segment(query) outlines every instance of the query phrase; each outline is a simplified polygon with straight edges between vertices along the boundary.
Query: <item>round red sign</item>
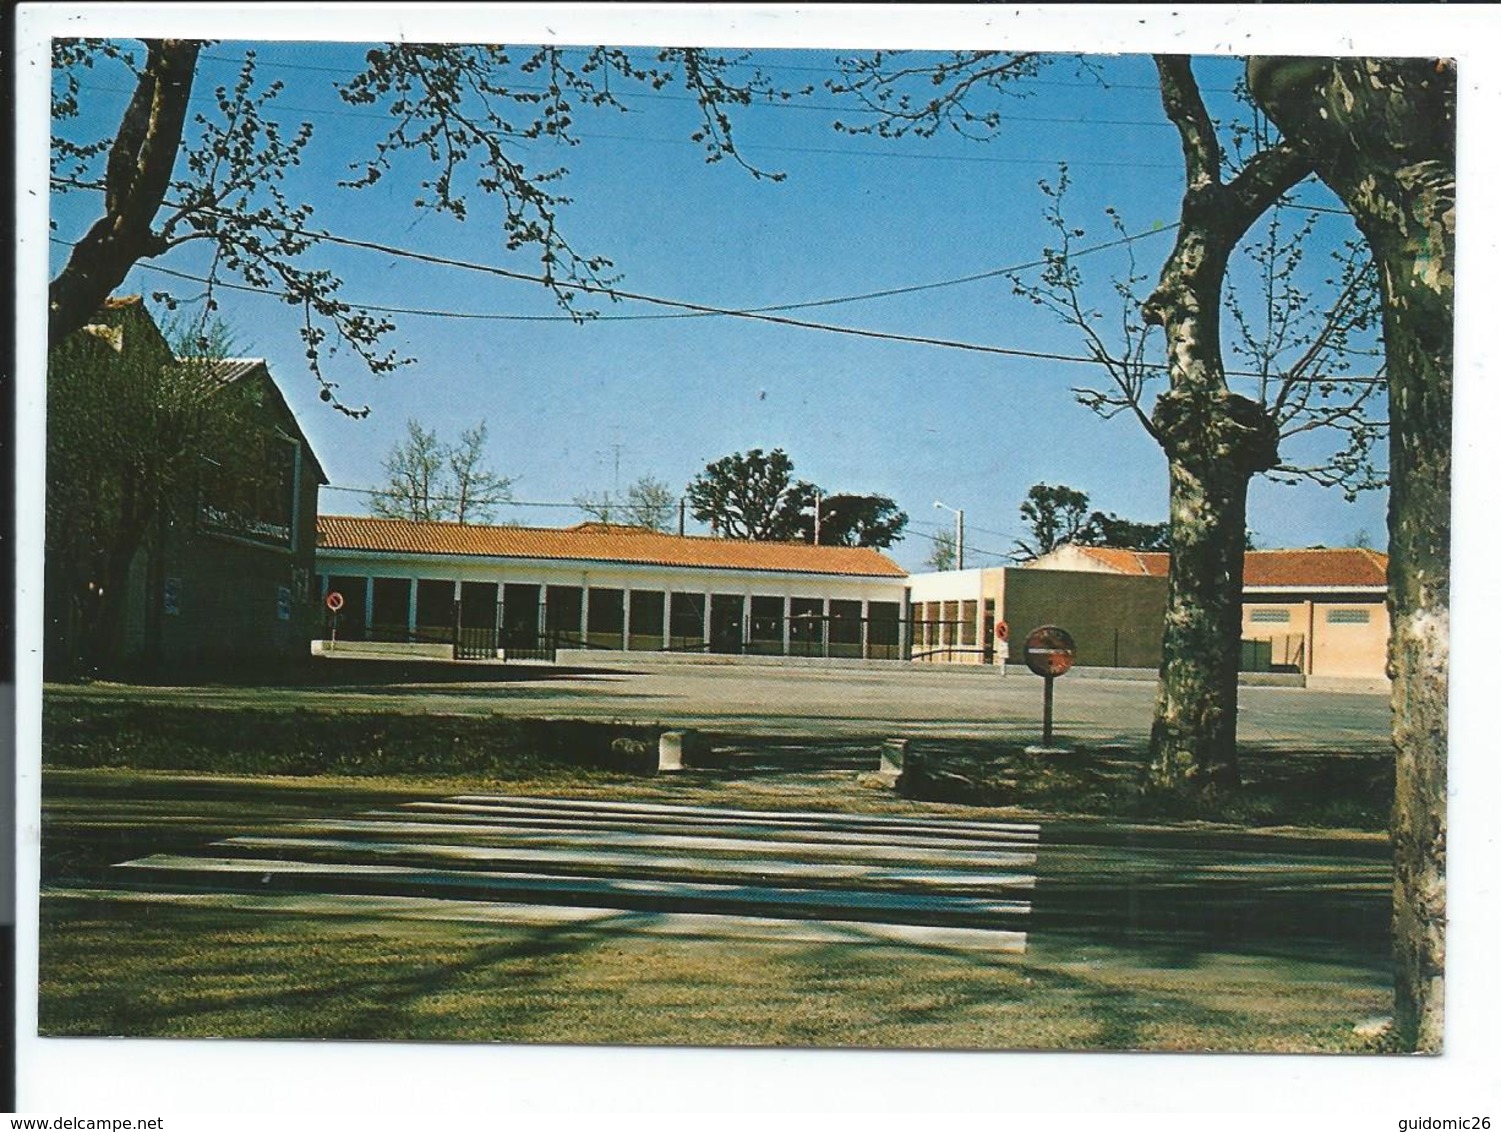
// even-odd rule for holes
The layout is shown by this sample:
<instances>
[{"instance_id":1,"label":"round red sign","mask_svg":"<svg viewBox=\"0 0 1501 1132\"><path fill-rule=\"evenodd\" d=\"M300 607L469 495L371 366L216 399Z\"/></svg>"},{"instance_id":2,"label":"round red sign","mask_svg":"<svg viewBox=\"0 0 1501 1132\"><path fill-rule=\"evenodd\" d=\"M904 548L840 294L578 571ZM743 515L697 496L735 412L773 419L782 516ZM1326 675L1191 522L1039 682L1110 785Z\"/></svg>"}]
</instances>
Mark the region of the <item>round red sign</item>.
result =
<instances>
[{"instance_id":1,"label":"round red sign","mask_svg":"<svg viewBox=\"0 0 1501 1132\"><path fill-rule=\"evenodd\" d=\"M335 613L342 609L344 602L342 594L337 591L332 591L327 595L325 604L329 610Z\"/></svg>"},{"instance_id":2,"label":"round red sign","mask_svg":"<svg viewBox=\"0 0 1501 1132\"><path fill-rule=\"evenodd\" d=\"M1074 640L1066 630L1056 626L1043 626L1033 630L1027 637L1024 648L1024 661L1032 672L1045 677L1055 677L1066 673L1073 664L1076 648Z\"/></svg>"},{"instance_id":3,"label":"round red sign","mask_svg":"<svg viewBox=\"0 0 1501 1132\"><path fill-rule=\"evenodd\" d=\"M998 621L995 626L995 635L998 641L1007 641L1009 634L1009 627L1006 621Z\"/></svg>"}]
</instances>

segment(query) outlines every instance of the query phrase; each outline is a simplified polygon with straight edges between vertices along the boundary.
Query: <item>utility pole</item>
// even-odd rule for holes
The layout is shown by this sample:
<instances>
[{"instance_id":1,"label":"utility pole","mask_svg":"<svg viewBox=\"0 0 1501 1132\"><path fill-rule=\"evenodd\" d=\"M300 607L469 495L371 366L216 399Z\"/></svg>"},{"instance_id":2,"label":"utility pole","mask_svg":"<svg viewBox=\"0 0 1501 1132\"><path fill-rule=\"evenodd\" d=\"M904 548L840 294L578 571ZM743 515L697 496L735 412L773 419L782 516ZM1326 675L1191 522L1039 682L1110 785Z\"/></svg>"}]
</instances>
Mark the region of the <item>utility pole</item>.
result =
<instances>
[{"instance_id":1,"label":"utility pole","mask_svg":"<svg viewBox=\"0 0 1501 1132\"><path fill-rule=\"evenodd\" d=\"M821 492L815 491L814 508L814 545L821 545L821 519L822 499Z\"/></svg>"},{"instance_id":2,"label":"utility pole","mask_svg":"<svg viewBox=\"0 0 1501 1132\"><path fill-rule=\"evenodd\" d=\"M956 517L956 569L964 570L964 510L955 508L935 499L934 508L948 510L954 513Z\"/></svg>"}]
</instances>

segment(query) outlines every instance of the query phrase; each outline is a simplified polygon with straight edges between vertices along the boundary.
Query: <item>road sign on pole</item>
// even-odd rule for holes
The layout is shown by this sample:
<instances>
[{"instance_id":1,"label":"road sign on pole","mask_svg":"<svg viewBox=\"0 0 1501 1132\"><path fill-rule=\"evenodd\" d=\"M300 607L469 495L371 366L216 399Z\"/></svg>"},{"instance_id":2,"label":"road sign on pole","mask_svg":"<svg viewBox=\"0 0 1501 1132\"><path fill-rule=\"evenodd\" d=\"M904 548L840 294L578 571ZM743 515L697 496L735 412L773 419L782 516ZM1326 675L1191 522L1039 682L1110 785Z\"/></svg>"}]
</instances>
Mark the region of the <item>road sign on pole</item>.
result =
<instances>
[{"instance_id":1,"label":"road sign on pole","mask_svg":"<svg viewBox=\"0 0 1501 1132\"><path fill-rule=\"evenodd\" d=\"M1053 681L1072 667L1077 647L1070 634L1059 626L1040 626L1028 634L1024 646L1024 660L1030 670L1044 678L1043 747L1052 746Z\"/></svg>"}]
</instances>

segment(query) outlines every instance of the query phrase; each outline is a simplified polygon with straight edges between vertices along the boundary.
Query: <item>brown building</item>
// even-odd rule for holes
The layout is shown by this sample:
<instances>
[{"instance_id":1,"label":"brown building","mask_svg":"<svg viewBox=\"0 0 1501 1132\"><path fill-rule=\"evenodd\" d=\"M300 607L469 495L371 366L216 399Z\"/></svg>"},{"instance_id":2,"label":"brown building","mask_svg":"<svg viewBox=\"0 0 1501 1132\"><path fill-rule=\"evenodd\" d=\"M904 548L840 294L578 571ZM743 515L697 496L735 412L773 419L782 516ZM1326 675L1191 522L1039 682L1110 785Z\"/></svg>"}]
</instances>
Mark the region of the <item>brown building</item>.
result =
<instances>
[{"instance_id":1,"label":"brown building","mask_svg":"<svg viewBox=\"0 0 1501 1132\"><path fill-rule=\"evenodd\" d=\"M241 441L256 463L253 481L231 482L212 451L173 454L193 471L176 475L172 505L155 507L136 527L145 533L121 542L119 508L69 460L67 446L49 442L49 522L64 513L68 493L101 495L95 536L69 540L60 520L48 536L48 648L73 659L72 671L153 663L169 667L277 664L305 657L319 617L312 584L318 491L327 478L263 359L235 358L205 362L193 378L213 397L235 398L235 430L250 429L253 435ZM113 364L131 367L129 380L149 380L150 369L180 364L138 296L111 300L82 335L86 348L101 352L90 364L106 375ZM104 578L115 577L107 627L100 631ZM107 561L115 544L130 552L124 573ZM107 477L109 463L91 465L89 478ZM71 666L52 664L54 673Z\"/></svg>"}]
</instances>

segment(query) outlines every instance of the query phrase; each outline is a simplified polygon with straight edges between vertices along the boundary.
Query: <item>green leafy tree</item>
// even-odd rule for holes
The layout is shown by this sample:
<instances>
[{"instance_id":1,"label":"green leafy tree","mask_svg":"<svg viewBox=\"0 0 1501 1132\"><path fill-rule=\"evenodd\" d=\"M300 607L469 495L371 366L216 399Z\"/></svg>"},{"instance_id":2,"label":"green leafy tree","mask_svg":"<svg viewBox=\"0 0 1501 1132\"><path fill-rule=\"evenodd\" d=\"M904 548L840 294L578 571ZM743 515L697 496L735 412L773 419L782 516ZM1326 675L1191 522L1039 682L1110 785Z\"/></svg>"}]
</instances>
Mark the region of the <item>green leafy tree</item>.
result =
<instances>
[{"instance_id":1,"label":"green leafy tree","mask_svg":"<svg viewBox=\"0 0 1501 1132\"><path fill-rule=\"evenodd\" d=\"M743 454L735 453L710 463L687 487L686 495L691 515L725 537L753 540L790 541L800 539L807 528L817 489L811 484L793 478L793 462L780 447L767 453L757 447Z\"/></svg>"},{"instance_id":2,"label":"green leafy tree","mask_svg":"<svg viewBox=\"0 0 1501 1132\"><path fill-rule=\"evenodd\" d=\"M1168 523L1140 523L1096 510L1089 511L1090 497L1084 492L1062 485L1039 484L1032 486L1019 511L1031 528L1032 541L1017 540L1016 557L1028 560L1038 558L1062 545L1103 546L1145 551L1170 551Z\"/></svg>"},{"instance_id":3,"label":"green leafy tree","mask_svg":"<svg viewBox=\"0 0 1501 1132\"><path fill-rule=\"evenodd\" d=\"M1081 544L1112 547L1142 551L1166 552L1171 550L1169 524L1165 522L1153 523L1143 523L1121 518L1113 513L1107 514L1096 510L1091 516L1079 540Z\"/></svg>"},{"instance_id":4,"label":"green leafy tree","mask_svg":"<svg viewBox=\"0 0 1501 1132\"><path fill-rule=\"evenodd\" d=\"M1078 542L1089 523L1089 496L1068 486L1039 483L1032 486L1019 509L1030 529L1031 541L1017 540L1014 551L1018 557L1029 559L1041 557L1063 544Z\"/></svg>"},{"instance_id":5,"label":"green leafy tree","mask_svg":"<svg viewBox=\"0 0 1501 1132\"><path fill-rule=\"evenodd\" d=\"M833 494L820 497L818 504L819 522L815 525L810 521L805 533L808 540L827 545L887 548L901 539L909 518L890 498L879 495Z\"/></svg>"},{"instance_id":6,"label":"green leafy tree","mask_svg":"<svg viewBox=\"0 0 1501 1132\"><path fill-rule=\"evenodd\" d=\"M499 506L512 499L512 479L498 474L483 464L488 434L486 421L462 432L457 443L441 443L435 431L425 429L415 420L407 420L407 440L397 443L382 464L388 479L385 487L371 496L371 509L377 516L421 521L490 522Z\"/></svg>"}]
</instances>

